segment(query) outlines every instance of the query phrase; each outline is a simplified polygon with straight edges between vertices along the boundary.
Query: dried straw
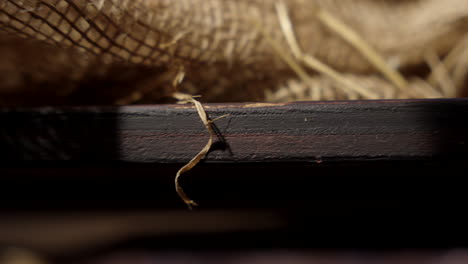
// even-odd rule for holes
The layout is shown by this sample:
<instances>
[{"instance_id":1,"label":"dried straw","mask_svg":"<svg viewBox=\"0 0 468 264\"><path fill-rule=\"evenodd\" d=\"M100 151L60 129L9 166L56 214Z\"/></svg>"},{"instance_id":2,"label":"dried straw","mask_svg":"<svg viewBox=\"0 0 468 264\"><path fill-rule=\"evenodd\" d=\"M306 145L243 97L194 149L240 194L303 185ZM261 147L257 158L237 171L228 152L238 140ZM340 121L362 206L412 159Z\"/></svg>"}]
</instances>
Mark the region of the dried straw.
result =
<instances>
[{"instance_id":1,"label":"dried straw","mask_svg":"<svg viewBox=\"0 0 468 264\"><path fill-rule=\"evenodd\" d=\"M0 4L0 31L22 40L34 40L49 44L58 49L66 47L76 50L62 58L62 63L81 56L86 62L82 69L84 73L74 80L73 89L79 91L89 81L91 73L97 68L108 73L102 78L119 80L119 75L108 69L116 66L130 69L136 66L151 69L158 68L159 78L150 78L151 70L145 78L135 73L133 79L152 79L154 84L151 90L146 83L142 90L137 87L116 99L113 103L125 104L137 100L157 101L166 94L176 68L182 65L186 68L187 78L180 88L186 92L202 93L207 101L264 100L263 95L265 88L274 92L297 74L278 52L279 48L297 59L298 50L302 51L302 59L300 63L308 76L304 82L323 74L343 86L338 97L327 97L326 86L313 90L313 100L355 99L357 86L342 76L352 74L356 76L382 74L398 89L398 97L422 97L425 93L408 90L410 78L426 78L421 75L411 76L408 67L424 67L426 57L425 48L431 49L437 57L442 58L457 44L468 31L468 3L464 0L414 0L396 1L374 0L283 0L283 6L287 8L290 22L285 23L283 19L278 20L278 1L266 0L187 0L183 1L171 0L28 0L24 1L2 0ZM358 91L358 99L384 98L388 91ZM456 58L458 80L464 79L464 63ZM19 82L10 90L22 91L23 83ZM249 87L242 97L236 90L240 87ZM8 48L19 54L23 52L19 46ZM40 86L41 80L35 80L27 86ZM50 75L67 75L59 69ZM5 66L14 70L20 66L14 64ZM120 89L128 85L116 85L112 91ZM454 81L459 90L461 81ZM4 92L0 83L0 95ZM260 25L263 30L258 30L256 24ZM291 39L297 43L293 47ZM82 55L73 55L77 51Z\"/></svg>"}]
</instances>

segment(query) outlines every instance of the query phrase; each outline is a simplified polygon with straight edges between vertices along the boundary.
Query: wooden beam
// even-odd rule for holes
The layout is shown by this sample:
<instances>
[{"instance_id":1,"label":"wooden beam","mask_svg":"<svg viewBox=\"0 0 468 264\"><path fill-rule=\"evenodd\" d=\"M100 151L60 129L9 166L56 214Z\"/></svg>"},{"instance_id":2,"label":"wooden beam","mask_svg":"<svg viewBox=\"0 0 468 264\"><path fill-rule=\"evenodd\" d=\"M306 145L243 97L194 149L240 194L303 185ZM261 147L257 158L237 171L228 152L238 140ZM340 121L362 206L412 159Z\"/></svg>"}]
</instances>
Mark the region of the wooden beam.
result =
<instances>
[{"instance_id":1,"label":"wooden beam","mask_svg":"<svg viewBox=\"0 0 468 264\"><path fill-rule=\"evenodd\" d=\"M284 104L205 104L208 114L213 118L228 114L228 116L215 122L224 142L218 141L205 162L239 163L264 162L321 162L329 160L352 161L379 160L407 160L466 159L468 155L468 99L451 99L447 100L409 100L318 102L304 102ZM208 135L193 107L186 105L144 105L146 106L108 107L22 108L0 109L0 155L3 165L13 161L114 161L144 163L186 163L207 143Z\"/></svg>"},{"instance_id":2,"label":"wooden beam","mask_svg":"<svg viewBox=\"0 0 468 264\"><path fill-rule=\"evenodd\" d=\"M210 239L208 244L200 244L200 236L172 237L155 237L156 244L171 247L210 247L238 241L237 245L271 245L271 241L281 241L279 247L396 246L401 247L466 246L466 217L463 210L468 200L463 174L467 170L468 150L468 125L465 120L468 113L468 99L446 100L360 101L334 102L308 102L285 104L206 104L206 110L213 118L230 114L216 123L226 143L217 145L204 162L183 176L182 185L189 196L200 204L195 214L212 210L251 209L276 213L286 226L263 233L247 233L243 235L220 233ZM173 105L151 106L12 109L0 109L0 148L0 213L14 223L13 216L36 223L38 219L24 216L86 213L93 212L122 212L188 210L174 190L174 178L178 169L198 152L206 142L208 135L195 110L189 106ZM191 227L190 218L183 216L179 220Z\"/></svg>"}]
</instances>

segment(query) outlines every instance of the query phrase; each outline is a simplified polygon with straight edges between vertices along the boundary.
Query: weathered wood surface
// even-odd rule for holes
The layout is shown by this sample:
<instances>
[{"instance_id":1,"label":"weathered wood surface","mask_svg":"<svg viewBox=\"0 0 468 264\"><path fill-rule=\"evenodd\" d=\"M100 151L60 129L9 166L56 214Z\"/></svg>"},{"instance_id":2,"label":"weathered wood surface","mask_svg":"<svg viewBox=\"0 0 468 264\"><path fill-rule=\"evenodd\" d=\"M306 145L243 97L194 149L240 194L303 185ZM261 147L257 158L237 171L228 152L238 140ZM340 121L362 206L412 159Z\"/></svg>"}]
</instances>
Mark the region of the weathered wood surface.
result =
<instances>
[{"instance_id":1,"label":"weathered wood surface","mask_svg":"<svg viewBox=\"0 0 468 264\"><path fill-rule=\"evenodd\" d=\"M281 105L207 105L207 110L213 118L226 114L231 115L216 122L231 151L219 149L209 154L206 164L200 164L182 178L184 190L201 206L195 211L175 219L191 228L198 227L191 220L199 214L213 210L253 209L257 212L273 212L284 225L268 231L241 232L191 235L181 231L180 236L158 235L142 241L164 248L245 248L338 247L466 247L468 217L464 213L468 196L464 179L468 157L468 125L465 121L468 113L468 99L453 100L310 102ZM0 129L0 211L6 232L11 234L12 226L22 232L32 226L41 232L49 234L35 215L72 214L95 212L122 212L187 210L174 190L174 177L178 169L202 148L208 136L194 109L187 106L164 105L160 106L137 106L118 108L85 108L1 109L0 116L3 125ZM20 232L21 245L34 245L36 235L27 240ZM71 254L54 246L51 250L54 254ZM221 221L217 218L202 221L203 226ZM250 220L233 220L229 223L243 223ZM49 225L56 233L57 225ZM39 243L40 248L46 247L46 243ZM266 224L277 220L263 220Z\"/></svg>"},{"instance_id":2,"label":"weathered wood surface","mask_svg":"<svg viewBox=\"0 0 468 264\"><path fill-rule=\"evenodd\" d=\"M310 102L283 104L207 104L206 109L212 119L229 113L229 116L215 122L225 142L217 142L205 162L320 162L330 160L405 160L466 159L468 155L468 99L449 100L344 101L340 102ZM195 110L190 105L159 105L155 106L135 106L121 107L4 109L0 109L0 155L4 166L13 161L40 161L49 160L88 161L116 161L146 163L184 163L191 159L206 143L208 135Z\"/></svg>"}]
</instances>

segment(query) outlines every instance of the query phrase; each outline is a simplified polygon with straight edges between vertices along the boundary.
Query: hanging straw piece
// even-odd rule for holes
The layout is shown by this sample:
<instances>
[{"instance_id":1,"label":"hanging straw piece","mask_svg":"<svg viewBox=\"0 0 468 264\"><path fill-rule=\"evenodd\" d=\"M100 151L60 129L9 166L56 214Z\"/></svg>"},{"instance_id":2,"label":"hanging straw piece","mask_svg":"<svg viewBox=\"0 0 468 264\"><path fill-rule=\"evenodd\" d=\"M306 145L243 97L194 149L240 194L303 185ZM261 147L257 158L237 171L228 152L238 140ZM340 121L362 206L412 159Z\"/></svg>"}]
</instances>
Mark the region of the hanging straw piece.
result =
<instances>
[{"instance_id":1,"label":"hanging straw piece","mask_svg":"<svg viewBox=\"0 0 468 264\"><path fill-rule=\"evenodd\" d=\"M193 206L199 206L195 201L191 200L180 185L179 180L181 175L186 172L189 171L199 163L203 159L204 159L210 150L213 144L216 133L213 127L213 123L217 120L225 117L226 115L219 117L214 120L211 120L205 110L202 104L191 95L177 92L176 91L173 95L174 98L178 100L180 104L192 103L195 107L200 118L202 122L205 126L209 134L209 138L208 141L201 151L184 166L177 172L175 179L175 184L176 192L191 210ZM185 76L185 70L182 65L173 81L173 86L176 87L184 80Z\"/></svg>"},{"instance_id":2,"label":"hanging straw piece","mask_svg":"<svg viewBox=\"0 0 468 264\"><path fill-rule=\"evenodd\" d=\"M179 179L182 174L190 170L194 167L206 156L210 149L213 143L214 132L207 114L202 105L199 101L195 100L193 96L187 94L175 92L173 95L174 98L178 100L180 104L193 103L195 107L200 118L207 129L210 135L209 139L207 143L201 151L188 163L179 170L176 175L175 180L175 187L177 193L186 204L191 211L193 206L199 206L195 201L191 200L180 185L179 183ZM185 70L183 66L180 66L178 71L174 79L172 84L175 88L181 84L185 77Z\"/></svg>"},{"instance_id":3,"label":"hanging straw piece","mask_svg":"<svg viewBox=\"0 0 468 264\"><path fill-rule=\"evenodd\" d=\"M209 133L209 139L207 143L201 151L188 163L179 170L176 175L175 179L175 183L176 191L178 194L191 210L193 206L199 206L196 202L190 199L179 184L179 179L182 174L190 170L198 164L208 153L213 143L215 133L212 127L212 122L209 118L201 103L189 95L180 93L175 93L173 97L181 101L179 103L192 103L195 107L199 116Z\"/></svg>"}]
</instances>

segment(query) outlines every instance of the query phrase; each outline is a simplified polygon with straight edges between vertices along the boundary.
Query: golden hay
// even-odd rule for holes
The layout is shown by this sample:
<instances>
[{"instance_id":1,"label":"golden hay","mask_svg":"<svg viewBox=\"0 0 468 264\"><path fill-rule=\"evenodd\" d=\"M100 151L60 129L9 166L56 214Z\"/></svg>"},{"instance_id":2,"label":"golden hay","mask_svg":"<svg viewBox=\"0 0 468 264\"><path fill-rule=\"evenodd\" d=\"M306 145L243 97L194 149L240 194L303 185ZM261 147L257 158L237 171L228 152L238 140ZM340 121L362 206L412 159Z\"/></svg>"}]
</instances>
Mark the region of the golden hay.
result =
<instances>
[{"instance_id":1,"label":"golden hay","mask_svg":"<svg viewBox=\"0 0 468 264\"><path fill-rule=\"evenodd\" d=\"M172 0L0 0L0 53L9 57L0 61L0 104L118 104L164 102L174 92L171 83L177 71L183 66L187 75L179 90L186 93L203 95L202 101L268 101L452 97L460 96L465 84L467 64L466 45L451 60L448 67L440 67L438 61L460 44L468 31L468 2L464 0L403 0L395 1L373 0L188 0L184 1ZM290 19L291 28L304 55L326 67L328 75L322 71L305 67L308 81L298 78L296 71L278 55L275 45L286 55L297 59L280 22L277 3L284 3ZM360 46L347 38L346 29L356 32ZM456 91L447 92L447 80L451 79ZM427 83L423 81L431 73L428 65L437 70ZM347 28L336 29L330 21L337 21Z\"/></svg>"}]
</instances>

